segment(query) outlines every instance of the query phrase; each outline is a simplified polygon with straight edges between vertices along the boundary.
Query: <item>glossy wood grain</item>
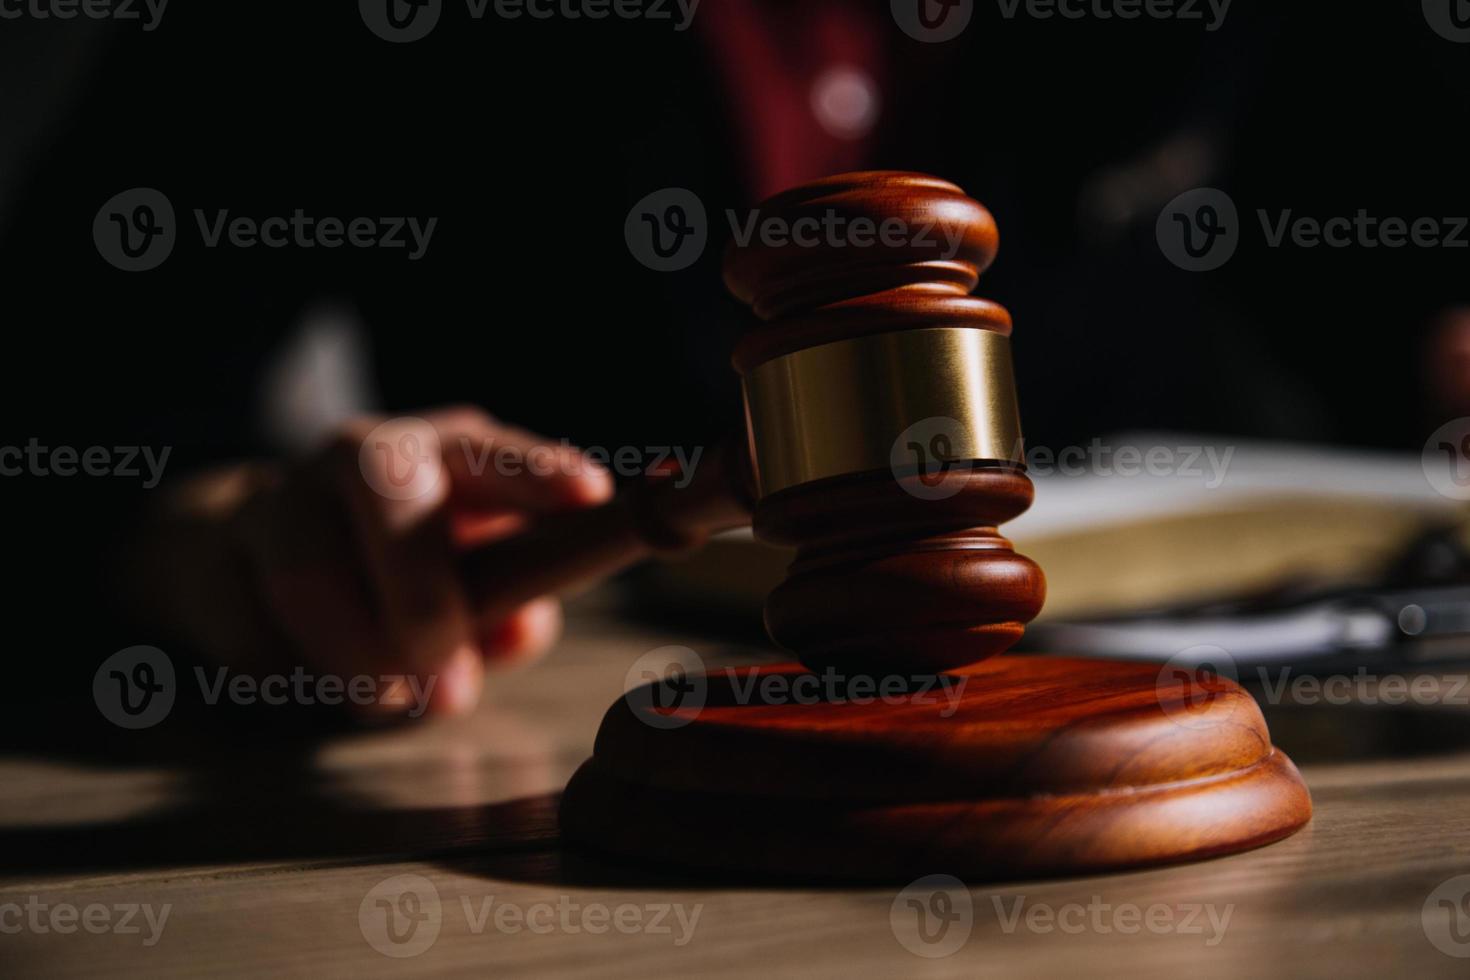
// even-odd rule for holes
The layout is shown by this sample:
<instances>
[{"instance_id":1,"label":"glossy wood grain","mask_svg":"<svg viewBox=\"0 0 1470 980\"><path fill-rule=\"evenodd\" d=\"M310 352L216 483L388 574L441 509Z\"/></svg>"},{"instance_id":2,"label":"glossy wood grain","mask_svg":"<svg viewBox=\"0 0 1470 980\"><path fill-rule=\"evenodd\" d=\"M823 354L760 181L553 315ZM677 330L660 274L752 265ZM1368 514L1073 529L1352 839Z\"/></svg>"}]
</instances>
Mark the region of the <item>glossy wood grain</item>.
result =
<instances>
[{"instance_id":1,"label":"glossy wood grain","mask_svg":"<svg viewBox=\"0 0 1470 980\"><path fill-rule=\"evenodd\" d=\"M931 486L899 467L805 480L757 499L753 526L758 537L797 548L795 559L764 605L767 630L802 666L690 677L654 685L608 710L593 754L568 786L560 817L567 839L603 853L724 872L743 870L814 879L900 880L939 867L984 879L1080 873L1179 861L1248 849L1286 837L1311 819L1311 800L1292 762L1273 748L1263 717L1249 695L1228 681L1129 663L1001 657L1041 609L1046 581L1038 565L1016 552L996 528L1029 507L1034 492L1022 466L989 460L959 460ZM924 227L955 246L947 256L912 242L862 249L749 242L726 255L726 282L756 316L733 361L746 374L769 358L866 332L943 325L1010 331L1003 309L966 296L995 255L998 239L992 216L952 184L919 174L868 172L831 177L777 196L759 209L790 224L833 216ZM895 681L893 696L857 704L853 685L863 683L869 698ZM822 693L816 701L797 696L799 686Z\"/></svg>"},{"instance_id":2,"label":"glossy wood grain","mask_svg":"<svg viewBox=\"0 0 1470 980\"><path fill-rule=\"evenodd\" d=\"M889 688L828 683L794 665L713 673L653 696L637 691L608 710L592 758L569 784L563 810L563 830L572 841L606 852L712 869L757 869L774 875L897 881L939 866L976 879L1079 873L1184 860L1243 850L1280 839L1302 826L1312 814L1309 796L1293 764L1274 747L1254 700L1232 681L1212 675L1180 675L1156 665L1030 657L999 657L940 679L920 678ZM708 848L711 834L728 846Z\"/></svg>"},{"instance_id":3,"label":"glossy wood grain","mask_svg":"<svg viewBox=\"0 0 1470 980\"><path fill-rule=\"evenodd\" d=\"M759 321L739 342L733 358L742 374L755 364L787 352L869 332L940 325L970 325L1009 333L1010 317L1001 306L968 295L996 255L999 239L992 214L954 184L925 174L891 171L869 171L831 176L784 192L757 206L759 220L793 230L793 240L770 243L757 239L730 248L725 261L725 282L734 296L751 306ZM794 240L804 220L812 230L805 239L821 238L815 247ZM867 222L868 235L857 233L857 222Z\"/></svg>"},{"instance_id":4,"label":"glossy wood grain","mask_svg":"<svg viewBox=\"0 0 1470 980\"><path fill-rule=\"evenodd\" d=\"M796 562L766 602L766 624L773 639L811 668L864 672L949 670L1001 653L1015 643L1044 600L1045 580L1038 566L1014 552L994 526L1025 511L1033 492L1021 468L982 462L962 465L943 475L942 494L914 492L917 479L885 469L800 484L757 500L753 524L758 537L799 548ZM1011 332L1010 314L996 304L968 296L995 256L1000 238L991 213L952 183L920 173L870 171L827 177L777 195L757 207L762 219L794 228L802 221L843 229L815 246L751 239L726 253L725 283L755 314L733 353L736 369L746 375L771 357L871 333L945 326ZM858 219L895 233L859 247L844 238Z\"/></svg>"}]
</instances>

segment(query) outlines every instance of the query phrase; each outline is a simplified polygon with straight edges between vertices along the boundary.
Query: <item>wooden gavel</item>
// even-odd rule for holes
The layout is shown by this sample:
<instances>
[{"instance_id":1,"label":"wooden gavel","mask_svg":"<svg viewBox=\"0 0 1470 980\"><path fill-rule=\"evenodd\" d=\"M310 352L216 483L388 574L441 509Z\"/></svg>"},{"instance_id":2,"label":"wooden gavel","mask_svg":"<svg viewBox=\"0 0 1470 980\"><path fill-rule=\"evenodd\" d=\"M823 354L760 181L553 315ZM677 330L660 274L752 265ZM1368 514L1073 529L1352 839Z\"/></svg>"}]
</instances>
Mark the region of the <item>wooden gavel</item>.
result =
<instances>
[{"instance_id":1,"label":"wooden gavel","mask_svg":"<svg viewBox=\"0 0 1470 980\"><path fill-rule=\"evenodd\" d=\"M796 560L766 603L766 624L773 639L812 669L943 671L973 663L1010 648L1041 607L1045 587L1041 570L994 530L1029 507L1034 493L1024 467L1009 348L1010 316L1002 306L968 295L997 252L998 234L990 212L951 183L919 173L867 172L820 179L762 204L759 217L793 227L832 219L903 231L864 247L776 245L758 238L726 253L725 284L756 313L732 356L744 386L748 442L728 446L681 490L653 479L603 508L556 518L522 536L466 556L463 573L474 597L502 612L561 583L597 578L655 553L687 549L713 532L752 521L758 538L798 548ZM923 428L910 460L906 435Z\"/></svg>"},{"instance_id":2,"label":"wooden gavel","mask_svg":"<svg viewBox=\"0 0 1470 980\"><path fill-rule=\"evenodd\" d=\"M599 853L726 872L900 881L942 871L973 878L1089 873L1225 854L1285 838L1310 819L1310 797L1292 762L1272 746L1265 720L1249 694L1228 678L1200 677L1181 687L1154 663L1001 655L1040 609L1045 584L1040 569L995 531L1031 504L1033 488L1025 473L1009 349L1010 316L1000 306L968 295L999 244L991 214L951 183L919 174L872 172L831 176L761 204L759 219L794 228L865 221L900 233L867 246L756 235L726 255L725 282L757 315L733 352L743 382L749 444L751 518L758 538L797 547L795 560L765 603L771 638L802 661L693 671L683 662L656 665L664 677L626 692L605 714L590 757L567 784L560 813L563 840ZM737 511L716 470L686 502L674 491L582 517L583 543L566 533L552 550L575 570L605 569L669 542L693 540Z\"/></svg>"}]
</instances>

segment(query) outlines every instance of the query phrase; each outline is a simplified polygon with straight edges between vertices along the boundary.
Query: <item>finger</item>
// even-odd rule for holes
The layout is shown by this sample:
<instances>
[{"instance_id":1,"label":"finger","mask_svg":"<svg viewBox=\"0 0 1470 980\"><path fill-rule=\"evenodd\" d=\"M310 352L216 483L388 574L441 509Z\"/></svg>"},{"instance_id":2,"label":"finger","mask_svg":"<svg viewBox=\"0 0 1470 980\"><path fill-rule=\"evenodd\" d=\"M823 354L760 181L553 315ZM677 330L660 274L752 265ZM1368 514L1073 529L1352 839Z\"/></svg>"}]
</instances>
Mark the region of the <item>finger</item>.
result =
<instances>
[{"instance_id":1,"label":"finger","mask_svg":"<svg viewBox=\"0 0 1470 980\"><path fill-rule=\"evenodd\" d=\"M427 684L432 676L442 685L448 681L444 703L461 708L469 706L478 695L478 682L463 665L477 651L473 626L457 575L454 548L445 501L450 488L437 429L422 419L397 419L375 425L371 419L348 426L319 459L319 473L348 515L356 548L390 651L392 665ZM439 676L454 664L455 677Z\"/></svg>"},{"instance_id":2,"label":"finger","mask_svg":"<svg viewBox=\"0 0 1470 980\"><path fill-rule=\"evenodd\" d=\"M457 509L480 510L516 510L544 512L591 506L610 500L614 489L611 474L579 449L564 442L554 442L527 431L499 423L475 409L454 409L430 414L427 418L440 435L444 461L450 476L451 505Z\"/></svg>"},{"instance_id":3,"label":"finger","mask_svg":"<svg viewBox=\"0 0 1470 980\"><path fill-rule=\"evenodd\" d=\"M524 604L503 620L489 625L482 634L481 648L487 661L494 666L514 666L533 662L551 649L560 637L563 623L562 607L559 601L551 597L543 597Z\"/></svg>"},{"instance_id":4,"label":"finger","mask_svg":"<svg viewBox=\"0 0 1470 980\"><path fill-rule=\"evenodd\" d=\"M524 530L529 522L526 514L522 512L498 511L456 511L451 514L453 540L457 550L461 551L509 537Z\"/></svg>"},{"instance_id":5,"label":"finger","mask_svg":"<svg viewBox=\"0 0 1470 980\"><path fill-rule=\"evenodd\" d=\"M405 704L412 705L411 714L421 706L428 715L452 715L469 713L478 705L483 689L485 670L484 658L472 644L458 647L434 674L428 675L416 697L411 688L401 700Z\"/></svg>"}]
</instances>

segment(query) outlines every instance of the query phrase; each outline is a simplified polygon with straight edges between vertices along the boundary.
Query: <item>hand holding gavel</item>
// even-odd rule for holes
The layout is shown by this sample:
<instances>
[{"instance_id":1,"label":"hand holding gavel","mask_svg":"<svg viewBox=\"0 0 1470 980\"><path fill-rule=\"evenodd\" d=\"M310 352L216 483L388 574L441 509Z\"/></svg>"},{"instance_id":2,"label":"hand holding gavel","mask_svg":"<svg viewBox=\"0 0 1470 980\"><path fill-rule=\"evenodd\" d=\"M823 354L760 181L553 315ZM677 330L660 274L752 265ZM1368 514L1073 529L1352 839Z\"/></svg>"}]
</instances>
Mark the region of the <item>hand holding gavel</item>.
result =
<instances>
[{"instance_id":1,"label":"hand holding gavel","mask_svg":"<svg viewBox=\"0 0 1470 980\"><path fill-rule=\"evenodd\" d=\"M711 532L749 522L748 470L740 454L706 453L693 472L676 480L650 476L615 497L611 474L578 450L499 423L475 408L430 412L401 432L375 418L346 425L322 450L303 462L239 465L196 477L174 489L137 535L123 571L132 610L207 660L245 673L284 672L299 666L316 675L413 677L427 704L390 691L364 713L389 715L469 711L478 701L488 667L526 662L552 645L560 630L559 594L592 582L646 557L693 548ZM507 446L522 459L539 458L544 464L503 470L484 463ZM411 473L396 452L405 434L416 455Z\"/></svg>"}]
</instances>

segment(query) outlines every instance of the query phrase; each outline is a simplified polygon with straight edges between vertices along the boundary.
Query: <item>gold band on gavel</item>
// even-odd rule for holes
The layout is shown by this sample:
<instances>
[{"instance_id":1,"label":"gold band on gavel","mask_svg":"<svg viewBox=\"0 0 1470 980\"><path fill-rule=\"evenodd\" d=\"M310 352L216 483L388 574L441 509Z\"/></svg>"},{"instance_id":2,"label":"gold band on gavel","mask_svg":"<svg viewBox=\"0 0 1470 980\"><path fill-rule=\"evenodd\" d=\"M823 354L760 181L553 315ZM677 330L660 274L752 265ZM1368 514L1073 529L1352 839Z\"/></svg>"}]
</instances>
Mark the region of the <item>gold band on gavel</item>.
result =
<instances>
[{"instance_id":1,"label":"gold band on gavel","mask_svg":"<svg viewBox=\"0 0 1470 980\"><path fill-rule=\"evenodd\" d=\"M947 460L1024 461L1008 336L977 328L926 328L859 337L797 351L758 365L744 379L745 404L759 494L763 497L792 486L824 478L879 469L895 469L903 462L922 464L932 442Z\"/></svg>"}]
</instances>

